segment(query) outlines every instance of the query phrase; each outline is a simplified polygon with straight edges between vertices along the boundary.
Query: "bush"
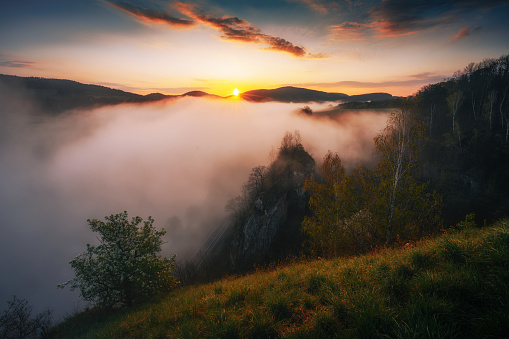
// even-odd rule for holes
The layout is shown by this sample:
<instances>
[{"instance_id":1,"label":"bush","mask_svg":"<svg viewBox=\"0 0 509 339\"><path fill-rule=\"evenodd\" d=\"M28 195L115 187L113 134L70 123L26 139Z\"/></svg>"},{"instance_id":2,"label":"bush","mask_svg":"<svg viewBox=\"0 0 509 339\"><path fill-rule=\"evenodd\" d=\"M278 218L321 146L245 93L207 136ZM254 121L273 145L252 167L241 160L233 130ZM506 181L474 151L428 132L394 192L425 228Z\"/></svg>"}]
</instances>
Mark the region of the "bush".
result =
<instances>
[{"instance_id":1,"label":"bush","mask_svg":"<svg viewBox=\"0 0 509 339\"><path fill-rule=\"evenodd\" d=\"M162 237L166 231L156 231L153 225L154 220L150 217L144 222L140 216L135 217L129 222L127 212L105 217L106 223L96 219L88 220L91 230L100 234L100 246L93 246L87 243L87 251L76 257L70 263L75 272L76 277L60 286L70 285L71 290L78 289L85 300L94 302L101 306L132 305L149 297L172 289L178 284L171 272L175 264L175 255L170 259L161 257L156 254L161 251ZM143 226L137 226L143 222Z\"/></svg>"}]
</instances>

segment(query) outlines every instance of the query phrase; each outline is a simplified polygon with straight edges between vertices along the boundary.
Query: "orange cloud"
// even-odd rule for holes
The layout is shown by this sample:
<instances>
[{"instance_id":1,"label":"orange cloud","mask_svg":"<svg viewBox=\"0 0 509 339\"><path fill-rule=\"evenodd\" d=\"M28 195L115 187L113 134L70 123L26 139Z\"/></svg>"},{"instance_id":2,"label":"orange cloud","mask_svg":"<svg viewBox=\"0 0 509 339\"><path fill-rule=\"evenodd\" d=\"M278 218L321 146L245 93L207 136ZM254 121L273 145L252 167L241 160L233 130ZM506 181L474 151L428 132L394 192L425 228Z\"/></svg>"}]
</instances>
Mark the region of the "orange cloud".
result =
<instances>
[{"instance_id":1,"label":"orange cloud","mask_svg":"<svg viewBox=\"0 0 509 339\"><path fill-rule=\"evenodd\" d=\"M175 17L170 14L166 12L162 12L151 9L140 7L127 2L114 2L106 1L111 5L115 7L125 11L137 17L150 22L154 23L163 24L167 24L173 27L189 27L195 25L194 21Z\"/></svg>"},{"instance_id":2,"label":"orange cloud","mask_svg":"<svg viewBox=\"0 0 509 339\"><path fill-rule=\"evenodd\" d=\"M35 66L36 64L35 62L22 60L16 60L6 55L2 54L0 54L0 67L4 67L23 68L31 68Z\"/></svg>"},{"instance_id":3,"label":"orange cloud","mask_svg":"<svg viewBox=\"0 0 509 339\"><path fill-rule=\"evenodd\" d=\"M369 37L386 38L410 35L420 32L418 29L403 29L399 27L393 22L389 20L380 20L367 23L347 22L337 25L330 26L329 29L332 33L332 40L351 41L359 41L364 40Z\"/></svg>"},{"instance_id":4,"label":"orange cloud","mask_svg":"<svg viewBox=\"0 0 509 339\"><path fill-rule=\"evenodd\" d=\"M469 26L465 26L467 27L463 27L458 33L453 36L453 40L457 40L462 39L480 30L482 28L479 26L475 26L477 27L472 28Z\"/></svg>"},{"instance_id":5,"label":"orange cloud","mask_svg":"<svg viewBox=\"0 0 509 339\"><path fill-rule=\"evenodd\" d=\"M363 24L356 22L345 22L338 25L333 25L329 27L335 40L350 41L357 41L364 40L367 33L371 28L369 24Z\"/></svg>"},{"instance_id":6,"label":"orange cloud","mask_svg":"<svg viewBox=\"0 0 509 339\"><path fill-rule=\"evenodd\" d=\"M223 40L236 41L247 43L257 43L269 46L265 49L288 53L297 57L307 57L311 58L326 57L324 54L311 54L307 52L305 47L296 45L282 38L269 35L262 33L260 29L250 25L250 23L237 17L225 16L218 18L205 15L199 14L196 6L184 3L177 3L176 6L181 13L194 19L219 31Z\"/></svg>"}]
</instances>

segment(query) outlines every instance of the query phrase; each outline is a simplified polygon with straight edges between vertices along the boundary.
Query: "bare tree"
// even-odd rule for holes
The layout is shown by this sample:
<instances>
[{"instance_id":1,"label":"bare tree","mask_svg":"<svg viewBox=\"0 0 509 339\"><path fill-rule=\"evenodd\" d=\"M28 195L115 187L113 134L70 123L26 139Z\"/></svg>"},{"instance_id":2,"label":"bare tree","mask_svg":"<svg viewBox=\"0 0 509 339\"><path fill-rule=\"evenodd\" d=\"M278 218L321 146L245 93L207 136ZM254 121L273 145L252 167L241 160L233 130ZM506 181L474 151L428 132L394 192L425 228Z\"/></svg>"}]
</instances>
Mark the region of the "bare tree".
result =
<instances>
[{"instance_id":1,"label":"bare tree","mask_svg":"<svg viewBox=\"0 0 509 339\"><path fill-rule=\"evenodd\" d=\"M8 308L0 315L0 337L5 339L16 338L37 338L40 333L44 333L47 328L51 325L52 319L52 310L47 310L32 317L32 307L26 299L20 299L15 296L13 296L12 300L7 301Z\"/></svg>"}]
</instances>

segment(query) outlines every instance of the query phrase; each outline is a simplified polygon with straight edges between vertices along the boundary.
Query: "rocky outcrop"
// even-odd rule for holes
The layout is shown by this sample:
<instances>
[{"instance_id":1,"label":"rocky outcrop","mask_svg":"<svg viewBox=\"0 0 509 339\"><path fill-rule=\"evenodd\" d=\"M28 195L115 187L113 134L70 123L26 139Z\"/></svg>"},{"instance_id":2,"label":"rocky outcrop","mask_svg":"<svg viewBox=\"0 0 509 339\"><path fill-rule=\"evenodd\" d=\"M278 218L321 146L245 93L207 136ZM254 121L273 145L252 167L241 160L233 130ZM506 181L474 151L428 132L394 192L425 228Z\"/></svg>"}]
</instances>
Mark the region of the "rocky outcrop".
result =
<instances>
[{"instance_id":1,"label":"rocky outcrop","mask_svg":"<svg viewBox=\"0 0 509 339\"><path fill-rule=\"evenodd\" d=\"M303 239L301 224L308 210L308 198L304 190L305 178L312 173L314 166L314 160L301 149L294 154L285 155L286 159L280 158L279 167L276 171L276 184L267 187L253 199L252 207L242 223L237 227L230 245L230 257L234 271L248 269L257 264L262 264L296 254L300 251Z\"/></svg>"},{"instance_id":2,"label":"rocky outcrop","mask_svg":"<svg viewBox=\"0 0 509 339\"><path fill-rule=\"evenodd\" d=\"M242 234L242 238L241 255L254 258L268 251L273 240L281 225L286 221L287 213L287 202L285 197L281 197L274 206L269 206L269 210L264 209L263 203L260 197L257 201L259 205L249 217L244 227Z\"/></svg>"}]
</instances>

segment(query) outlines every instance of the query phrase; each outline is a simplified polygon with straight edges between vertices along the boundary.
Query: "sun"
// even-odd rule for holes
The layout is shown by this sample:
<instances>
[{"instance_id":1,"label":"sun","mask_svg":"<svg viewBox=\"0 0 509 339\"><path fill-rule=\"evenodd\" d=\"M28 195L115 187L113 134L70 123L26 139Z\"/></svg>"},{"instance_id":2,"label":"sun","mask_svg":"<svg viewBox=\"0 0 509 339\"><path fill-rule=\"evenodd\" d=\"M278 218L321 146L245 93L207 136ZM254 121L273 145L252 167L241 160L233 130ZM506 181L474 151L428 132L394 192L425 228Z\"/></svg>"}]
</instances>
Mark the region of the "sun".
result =
<instances>
[{"instance_id":1,"label":"sun","mask_svg":"<svg viewBox=\"0 0 509 339\"><path fill-rule=\"evenodd\" d=\"M238 96L240 92L236 87L233 91L233 95L236 96Z\"/></svg>"}]
</instances>

